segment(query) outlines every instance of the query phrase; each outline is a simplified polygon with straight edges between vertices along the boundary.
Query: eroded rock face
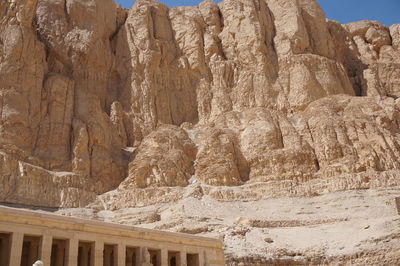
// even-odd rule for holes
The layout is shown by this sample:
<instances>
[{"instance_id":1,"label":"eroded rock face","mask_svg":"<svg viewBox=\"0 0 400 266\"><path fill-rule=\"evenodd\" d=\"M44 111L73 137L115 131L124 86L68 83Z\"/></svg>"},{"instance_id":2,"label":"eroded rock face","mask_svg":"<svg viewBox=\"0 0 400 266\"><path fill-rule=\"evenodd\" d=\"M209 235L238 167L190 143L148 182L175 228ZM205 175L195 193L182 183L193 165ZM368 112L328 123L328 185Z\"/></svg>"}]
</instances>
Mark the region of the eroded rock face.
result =
<instances>
[{"instance_id":1,"label":"eroded rock face","mask_svg":"<svg viewBox=\"0 0 400 266\"><path fill-rule=\"evenodd\" d=\"M389 28L378 22L364 21L344 25L325 19L324 13L316 1L260 0L225 0L219 4L206 0L197 7L168 7L154 0L138 0L129 11L121 8L111 0L18 0L0 2L0 87L1 103L0 152L6 162L1 165L3 189L0 198L14 202L28 203L45 185L48 196L37 196L34 204L61 206L72 204L77 196L87 200L75 200L82 206L96 195L117 188L120 193L148 193L151 189L157 195L171 187L184 187L195 181L210 186L201 193L227 198L227 194L216 195L211 186L239 186L260 183L282 190L264 194L272 196L286 193L311 194L313 190L323 193L326 180L333 180L326 190L387 186L398 182L393 172L399 170L398 126L400 86L400 26L395 24ZM25 193L29 189L24 184L30 184L33 192ZM11 193L27 197L11 197Z\"/></svg>"},{"instance_id":2,"label":"eroded rock face","mask_svg":"<svg viewBox=\"0 0 400 266\"><path fill-rule=\"evenodd\" d=\"M359 98L339 96L322 99L313 103L300 115L299 126L304 136L308 136L309 143L313 146L323 178L333 178L342 174L366 172L381 172L393 170L399 170L398 151L399 140L398 129L399 122L398 111L399 103L389 98L382 100L378 100L368 97Z\"/></svg>"},{"instance_id":3,"label":"eroded rock face","mask_svg":"<svg viewBox=\"0 0 400 266\"><path fill-rule=\"evenodd\" d=\"M318 170L316 158L310 146L297 132L288 118L278 111L270 111L263 108L255 108L240 112L230 112L215 118L212 123L213 128L201 132L208 137L200 137L198 141L199 145L209 155L198 154L196 165L196 175L207 183L215 185L219 183L209 183L213 175L212 173L224 168L218 165L218 160L224 160L231 158L229 166L225 168L236 172L226 174L231 183L222 181L219 185L241 184L235 180L254 182L266 182L274 180L293 180L306 181ZM199 162L207 166L209 173L206 179L201 171L197 171ZM211 139L218 139L217 143L213 142L209 143Z\"/></svg>"},{"instance_id":4,"label":"eroded rock face","mask_svg":"<svg viewBox=\"0 0 400 266\"><path fill-rule=\"evenodd\" d=\"M398 264L398 234L393 232L393 224L398 222L390 210L389 187L400 187L400 24L388 27L376 21L361 21L344 25L326 19L323 11L315 0L225 0L218 4L211 0L205 0L197 6L170 8L154 0L137 0L130 10L123 9L110 0L1 0L0 5L0 202L50 207L80 207L89 205L92 210L105 210L104 218L109 218L113 209L117 222L128 224L152 223L152 228L223 236L228 252L227 262L233 265L276 263L358 263L364 266L366 261L383 261L387 264ZM368 201L377 209L373 224L359 225L371 220L369 207L361 194L370 197L374 188L377 194ZM310 238L310 225L320 225L311 242L299 248L299 239ZM343 227L359 235L355 242L341 240ZM291 196L302 196L297 211L287 202L300 200ZM333 207L327 203L336 190L340 192ZM346 200L348 190L361 190ZM342 233L328 231L334 223ZM366 216L358 216L361 204ZM374 234L366 236L368 228L374 228ZM271 228L276 228L276 237L271 238ZM297 229L305 226L304 237ZM280 196L281 205L273 205ZM234 217L238 213L248 213L241 217Z\"/></svg>"},{"instance_id":5,"label":"eroded rock face","mask_svg":"<svg viewBox=\"0 0 400 266\"><path fill-rule=\"evenodd\" d=\"M239 162L243 161L237 141L233 132L219 128L210 127L210 128L201 129L198 136L200 144L195 167L196 172L196 176L206 184L221 186L230 186L242 184L242 179L246 180L246 174L245 169L239 169Z\"/></svg>"},{"instance_id":6,"label":"eroded rock face","mask_svg":"<svg viewBox=\"0 0 400 266\"><path fill-rule=\"evenodd\" d=\"M118 185L125 175L127 162L120 149L126 146L125 140L118 135L108 114L110 108L108 104L112 69L114 59L110 39L117 29L117 7L113 1L66 1L36 0L32 1L3 1L0 5L1 20L0 25L1 63L0 78L2 101L2 125L1 142L9 148L4 148L4 153L11 154L20 163L28 163L37 167L34 175L42 176L40 181L50 187L57 200L40 199L37 195L41 190L34 187L42 185L32 181L32 193L37 197L35 205L63 205L61 198L69 197L80 204L86 204L71 194L59 192L63 188L76 187L92 195L104 192ZM13 186L22 194L27 193L26 189L17 182ZM64 176L76 176L79 184L73 184ZM61 187L55 185L61 181Z\"/></svg>"},{"instance_id":7,"label":"eroded rock face","mask_svg":"<svg viewBox=\"0 0 400 266\"><path fill-rule=\"evenodd\" d=\"M133 182L136 187L143 188L153 186L186 186L189 180L194 173L193 164L196 154L196 147L184 130L172 125L161 125L161 126L147 136L146 136L137 150L135 156L129 166L129 172L128 176L121 185L122 188L128 188Z\"/></svg>"},{"instance_id":8,"label":"eroded rock face","mask_svg":"<svg viewBox=\"0 0 400 266\"><path fill-rule=\"evenodd\" d=\"M34 154L44 162L48 164L45 168L59 170L63 169L67 171L71 169L70 162L71 130L73 117L74 99L74 81L65 76L55 74L48 76L44 83L42 94L42 100L41 121L39 125L39 129Z\"/></svg>"},{"instance_id":9,"label":"eroded rock face","mask_svg":"<svg viewBox=\"0 0 400 266\"><path fill-rule=\"evenodd\" d=\"M360 76L362 80L362 95L373 96L385 96L392 97L396 99L399 97L399 81L400 77L399 66L400 61L398 44L398 25L393 25L389 28L378 22L364 21L346 24L345 28L351 33L353 40L357 47L360 55L359 58L363 65L363 74Z\"/></svg>"},{"instance_id":10,"label":"eroded rock face","mask_svg":"<svg viewBox=\"0 0 400 266\"><path fill-rule=\"evenodd\" d=\"M0 41L1 45L0 54L0 75L1 99L1 118L2 122L1 135L2 143L11 144L16 146L23 150L30 151L35 145L36 137L39 126L41 115L40 109L41 101L41 94L44 78L44 76L48 71L45 55L45 47L41 42L37 40L35 30L32 26L35 17L36 1L3 1L0 5L0 13L2 17L0 24Z\"/></svg>"}]
</instances>

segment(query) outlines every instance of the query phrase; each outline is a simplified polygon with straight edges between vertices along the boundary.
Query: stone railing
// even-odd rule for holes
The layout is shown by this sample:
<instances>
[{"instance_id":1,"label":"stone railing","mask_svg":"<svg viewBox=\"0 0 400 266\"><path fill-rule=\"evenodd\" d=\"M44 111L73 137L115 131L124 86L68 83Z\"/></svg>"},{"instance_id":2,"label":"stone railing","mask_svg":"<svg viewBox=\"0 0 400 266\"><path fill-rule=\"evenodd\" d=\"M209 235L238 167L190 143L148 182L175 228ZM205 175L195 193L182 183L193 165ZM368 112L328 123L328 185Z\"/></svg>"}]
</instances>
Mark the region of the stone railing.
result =
<instances>
[{"instance_id":1,"label":"stone railing","mask_svg":"<svg viewBox=\"0 0 400 266\"><path fill-rule=\"evenodd\" d=\"M187 266L225 265L221 240L184 234L144 229L128 226L81 219L6 207L0 207L0 265L19 266L30 266L37 260L41 260L45 266L175 266L189 265Z\"/></svg>"}]
</instances>

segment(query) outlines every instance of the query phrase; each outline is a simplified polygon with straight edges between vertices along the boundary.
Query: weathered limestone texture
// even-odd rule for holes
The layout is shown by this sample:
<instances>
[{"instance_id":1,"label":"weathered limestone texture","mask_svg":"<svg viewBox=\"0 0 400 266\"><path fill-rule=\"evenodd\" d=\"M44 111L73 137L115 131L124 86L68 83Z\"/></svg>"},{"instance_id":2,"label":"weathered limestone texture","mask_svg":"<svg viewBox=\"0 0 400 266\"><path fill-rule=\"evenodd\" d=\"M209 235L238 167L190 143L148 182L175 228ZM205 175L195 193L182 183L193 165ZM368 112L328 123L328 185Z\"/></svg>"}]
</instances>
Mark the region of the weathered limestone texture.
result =
<instances>
[{"instance_id":1,"label":"weathered limestone texture","mask_svg":"<svg viewBox=\"0 0 400 266\"><path fill-rule=\"evenodd\" d=\"M316 196L338 191L400 187L400 23L388 27L376 21L360 21L345 25L326 19L323 11L315 0L225 0L218 4L211 0L205 0L197 6L170 8L154 0L137 0L129 11L109 0L1 0L0 5L0 202L55 207L91 207L112 210L173 202L189 198L236 202L292 196Z\"/></svg>"},{"instance_id":2,"label":"weathered limestone texture","mask_svg":"<svg viewBox=\"0 0 400 266\"><path fill-rule=\"evenodd\" d=\"M172 125L161 125L158 129L149 134L142 142L137 151L135 157L129 166L129 176L120 184L123 188L126 183L128 189L132 181L138 187L142 188L154 185L157 186L186 186L189 180L194 173L193 165L196 155L196 149L195 145L184 130Z\"/></svg>"},{"instance_id":3,"label":"weathered limestone texture","mask_svg":"<svg viewBox=\"0 0 400 266\"><path fill-rule=\"evenodd\" d=\"M110 41L117 31L119 10L113 1L87 1L19 0L17 1L2 1L0 5L1 20L0 25L0 66L1 108L1 145L6 163L1 166L3 171L1 200L30 204L57 206L78 206L86 204L97 194L107 191L120 183L125 175L128 161L120 149L126 146L126 137L120 134L121 114L116 111L118 103L109 102L111 91L113 61L114 57ZM45 193L37 194L45 188Z\"/></svg>"},{"instance_id":4,"label":"weathered limestone texture","mask_svg":"<svg viewBox=\"0 0 400 266\"><path fill-rule=\"evenodd\" d=\"M312 180L334 180L343 175L362 180L350 188L378 186L370 175L383 177L395 175L400 166L398 159L398 101L400 81L399 25L387 27L378 22L364 21L343 25L327 19L316 1L259 0L255 1L225 0L219 4L206 0L197 7L175 7L170 9L155 0L138 0L128 12L109 0L78 1L74 0L20 0L1 2L0 66L1 94L1 151L3 155L1 200L50 206L85 205L95 196L115 188L124 180L119 190L152 187L187 186L192 177L212 186L236 186L248 183L289 181L299 185ZM394 176L391 182L379 181L382 186L399 184ZM47 187L45 196L36 196L43 187Z\"/></svg>"}]
</instances>

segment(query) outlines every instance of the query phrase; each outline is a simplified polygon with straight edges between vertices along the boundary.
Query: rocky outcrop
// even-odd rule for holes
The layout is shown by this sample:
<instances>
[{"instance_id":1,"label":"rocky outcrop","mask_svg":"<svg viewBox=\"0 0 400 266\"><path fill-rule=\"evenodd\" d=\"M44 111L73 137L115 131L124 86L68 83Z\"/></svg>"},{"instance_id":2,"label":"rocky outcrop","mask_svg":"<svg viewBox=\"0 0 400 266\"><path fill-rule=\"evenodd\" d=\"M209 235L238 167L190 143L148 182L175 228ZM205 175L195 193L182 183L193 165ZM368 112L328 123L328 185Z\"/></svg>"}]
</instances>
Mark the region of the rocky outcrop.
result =
<instances>
[{"instance_id":1,"label":"rocky outcrop","mask_svg":"<svg viewBox=\"0 0 400 266\"><path fill-rule=\"evenodd\" d=\"M10 190L16 190L17 194L33 194L36 198L34 202L26 201L21 197L12 201L42 205L64 205L62 197L71 197L70 204L75 201L86 205L88 201L78 199L85 197L64 192L62 196L60 190L68 191L72 184L64 176L72 176L79 181L76 187L91 196L85 196L92 199L94 195L107 191L119 184L125 175L128 163L121 150L126 144L126 140L119 136L109 116L111 103L107 102L111 80L111 72L114 58L110 40L117 30L117 7L113 1L68 1L39 0L29 1L3 1L0 5L1 20L0 25L0 42L1 48L0 65L0 80L2 96L2 119L1 142L4 147L3 151L20 164L29 163L36 169L28 181L32 183L31 192L19 183L25 178L18 178L18 174L12 174L10 178L17 178ZM55 196L54 201L37 195L43 190L34 188L45 184ZM2 194L6 202L8 197ZM2 167L9 168L5 163Z\"/></svg>"},{"instance_id":2,"label":"rocky outcrop","mask_svg":"<svg viewBox=\"0 0 400 266\"><path fill-rule=\"evenodd\" d=\"M243 156L240 152L236 138L233 132L219 128L211 127L213 128L204 128L199 133L199 148L195 168L195 174L200 180L207 184L219 186L231 186L240 184L247 179L248 173L247 162L243 160Z\"/></svg>"},{"instance_id":3,"label":"rocky outcrop","mask_svg":"<svg viewBox=\"0 0 400 266\"><path fill-rule=\"evenodd\" d=\"M129 173L127 178L122 182L121 187L127 189L133 183L135 187L143 188L151 186L186 186L189 180L194 173L193 164L196 154L196 148L194 144L190 139L184 130L172 125L161 125L158 129L146 136L137 150L136 155L131 162L129 166Z\"/></svg>"},{"instance_id":4,"label":"rocky outcrop","mask_svg":"<svg viewBox=\"0 0 400 266\"><path fill-rule=\"evenodd\" d=\"M400 185L400 23L389 27L375 21L361 21L344 25L327 19L316 0L225 0L218 4L210 0L205 0L197 6L170 8L154 0L137 0L130 10L123 9L111 0L2 0L0 4L0 202L49 207L91 207L90 213L105 211L98 218L115 217L115 222L133 224L150 223L153 228L223 237L228 261L232 265L280 263L305 264L353 263L363 265L370 260L390 264L398 263L398 232L393 229L398 222L391 212L389 189ZM374 211L374 234L367 234L371 225L358 226L369 219ZM308 238L315 228L313 240L299 248L297 238ZM356 232L355 243L347 241L347 235ZM298 201L298 213L287 202ZM350 228L346 237L341 237L343 228ZM348 190L364 190L355 192L346 200ZM276 229L274 240L268 232ZM242 211L246 217L233 217ZM321 205L326 213L321 217Z\"/></svg>"},{"instance_id":5,"label":"rocky outcrop","mask_svg":"<svg viewBox=\"0 0 400 266\"><path fill-rule=\"evenodd\" d=\"M229 200L241 196L217 191L231 191L230 187L239 186L245 191L255 183L266 196L282 195L288 193L311 195L336 190L398 185L399 129L400 35L399 24L389 28L378 22L364 21L344 25L326 19L323 11L314 0L291 1L283 0L225 0L219 4L206 0L197 7L168 7L154 0L138 0L128 12L109 0L15 0L0 3L0 75L1 103L0 152L3 157L0 200L50 206L85 205L97 195L119 187L113 192L143 195L147 193L173 193L178 198L185 195L173 192L200 182L194 191ZM45 186L48 196L38 196ZM259 198L262 192L254 191L254 197Z\"/></svg>"},{"instance_id":6,"label":"rocky outcrop","mask_svg":"<svg viewBox=\"0 0 400 266\"><path fill-rule=\"evenodd\" d=\"M200 136L207 136L206 138L200 137L198 141L200 148L196 163L196 176L206 183L216 185L236 185L245 182L266 182L276 180L300 180L305 181L312 177L317 171L317 160L311 147L298 133L288 118L277 111L270 111L263 108L255 108L240 112L229 112L216 118L212 121L213 127L204 131L202 127ZM229 182L208 182L223 169L227 169L224 180L232 180ZM218 162L229 159L230 164L223 168ZM209 173L206 177L199 165L205 165ZM206 154L202 154L201 150L205 150Z\"/></svg>"},{"instance_id":7,"label":"rocky outcrop","mask_svg":"<svg viewBox=\"0 0 400 266\"><path fill-rule=\"evenodd\" d=\"M358 49L360 55L359 60L364 64L362 77L364 80L363 84L362 95L375 96L384 96L397 98L399 94L398 90L400 73L398 70L400 61L397 42L398 34L396 36L398 25L393 25L389 28L378 22L362 21L345 25L345 27L350 33Z\"/></svg>"},{"instance_id":8,"label":"rocky outcrop","mask_svg":"<svg viewBox=\"0 0 400 266\"><path fill-rule=\"evenodd\" d=\"M312 143L321 171L323 178L331 178L346 173L355 173L375 171L380 172L391 170L399 170L398 152L399 142L398 129L399 121L398 113L399 103L390 98L378 101L369 97L355 98L337 96L331 99L322 99L311 104L302 115L300 123L304 135L309 137L309 143Z\"/></svg>"}]
</instances>

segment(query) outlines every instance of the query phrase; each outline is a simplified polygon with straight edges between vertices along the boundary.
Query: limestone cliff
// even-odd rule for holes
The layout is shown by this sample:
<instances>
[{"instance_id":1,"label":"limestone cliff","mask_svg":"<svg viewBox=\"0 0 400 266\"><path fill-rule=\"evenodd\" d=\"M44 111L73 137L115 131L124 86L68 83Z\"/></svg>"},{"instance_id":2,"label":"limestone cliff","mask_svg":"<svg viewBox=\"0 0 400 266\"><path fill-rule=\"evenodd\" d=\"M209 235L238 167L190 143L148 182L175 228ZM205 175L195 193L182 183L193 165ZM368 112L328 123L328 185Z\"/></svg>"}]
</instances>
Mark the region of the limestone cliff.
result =
<instances>
[{"instance_id":1,"label":"limestone cliff","mask_svg":"<svg viewBox=\"0 0 400 266\"><path fill-rule=\"evenodd\" d=\"M361 21L345 25L326 19L323 11L315 0L225 0L219 4L206 0L197 7L191 6L170 8L154 0L137 0L130 10L123 9L110 0L1 0L0 5L0 202L55 207L82 207L91 203L93 208L111 210L207 197L220 202L260 201L275 197L324 195L330 192L360 189L378 189L400 186L400 24L387 27L376 21Z\"/></svg>"},{"instance_id":2,"label":"limestone cliff","mask_svg":"<svg viewBox=\"0 0 400 266\"><path fill-rule=\"evenodd\" d=\"M290 182L293 191L305 186L313 193L320 193L323 185L330 191L335 190L400 185L399 136L400 56L400 25L394 25L389 28L378 22L363 21L343 25L327 19L316 1L258 0L254 1L226 0L219 4L206 0L197 7L175 7L170 9L157 1L138 0L129 11L122 9L111 0L14 0L0 2L0 56L1 126L0 130L1 178L0 201L52 206L78 206L87 204L97 195L115 188L122 182L121 193L129 188L185 186L192 177L212 186L234 186L270 182L272 188L281 182ZM273 193L285 193L280 188Z\"/></svg>"}]
</instances>

